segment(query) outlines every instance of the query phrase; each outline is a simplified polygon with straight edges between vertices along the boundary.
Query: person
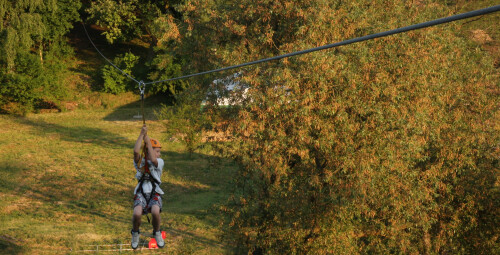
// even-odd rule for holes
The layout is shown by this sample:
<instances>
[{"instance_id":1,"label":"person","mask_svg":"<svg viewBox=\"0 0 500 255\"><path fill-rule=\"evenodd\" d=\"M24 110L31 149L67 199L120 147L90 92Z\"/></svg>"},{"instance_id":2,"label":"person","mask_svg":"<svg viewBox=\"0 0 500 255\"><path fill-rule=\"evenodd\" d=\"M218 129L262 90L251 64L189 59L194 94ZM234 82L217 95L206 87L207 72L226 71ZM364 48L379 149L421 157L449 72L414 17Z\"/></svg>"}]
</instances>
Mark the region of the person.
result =
<instances>
[{"instance_id":1,"label":"person","mask_svg":"<svg viewBox=\"0 0 500 255\"><path fill-rule=\"evenodd\" d=\"M144 124L134 147L133 159L136 172L135 178L139 181L134 191L134 199L132 223L133 226L131 231L132 237L131 245L133 249L137 248L139 244L140 231L139 230L141 223L142 215L150 213L152 214L153 235L156 240L158 247L163 248L165 244L160 229L160 213L162 209L162 196L164 193L160 187L162 171L165 162L160 158L161 154L161 146L158 140L150 139L147 133L147 126ZM141 158L141 145L144 140L144 145L144 158Z\"/></svg>"}]
</instances>

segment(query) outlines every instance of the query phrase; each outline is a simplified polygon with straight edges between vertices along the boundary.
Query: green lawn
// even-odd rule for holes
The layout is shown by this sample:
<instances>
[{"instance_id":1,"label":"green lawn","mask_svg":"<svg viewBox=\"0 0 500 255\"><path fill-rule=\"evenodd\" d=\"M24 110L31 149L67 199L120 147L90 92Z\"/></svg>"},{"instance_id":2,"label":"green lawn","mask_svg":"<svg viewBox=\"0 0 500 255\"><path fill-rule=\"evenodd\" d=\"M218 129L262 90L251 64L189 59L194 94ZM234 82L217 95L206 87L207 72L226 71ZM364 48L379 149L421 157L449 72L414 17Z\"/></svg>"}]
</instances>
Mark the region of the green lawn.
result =
<instances>
[{"instance_id":1,"label":"green lawn","mask_svg":"<svg viewBox=\"0 0 500 255\"><path fill-rule=\"evenodd\" d=\"M132 106L103 110L78 110L70 112L29 115L25 117L0 116L0 253L14 254L69 253L73 250L96 249L96 245L103 245L125 243L124 247L129 249L133 190L136 184L132 162L132 149L143 122L132 117L138 110ZM215 157L208 152L200 152L189 157L179 142L170 142L164 134L164 127L160 121L148 120L150 137L159 138L163 144L162 157L165 161L162 188L165 192L161 226L167 233L166 248L161 251L170 254L219 254L224 252L226 246L218 239L220 215L217 209L228 197L235 167L229 161ZM152 228L144 216L141 232L151 233Z\"/></svg>"}]
</instances>

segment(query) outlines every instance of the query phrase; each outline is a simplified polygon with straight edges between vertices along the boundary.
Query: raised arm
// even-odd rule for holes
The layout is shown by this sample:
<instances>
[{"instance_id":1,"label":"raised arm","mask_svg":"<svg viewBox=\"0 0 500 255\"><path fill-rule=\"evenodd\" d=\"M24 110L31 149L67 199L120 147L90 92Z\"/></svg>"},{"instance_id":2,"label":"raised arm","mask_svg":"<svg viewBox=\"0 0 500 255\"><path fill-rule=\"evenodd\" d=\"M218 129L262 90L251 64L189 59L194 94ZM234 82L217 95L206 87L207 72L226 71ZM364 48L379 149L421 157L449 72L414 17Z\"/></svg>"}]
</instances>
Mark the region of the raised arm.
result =
<instances>
[{"instance_id":1,"label":"raised arm","mask_svg":"<svg viewBox=\"0 0 500 255\"><path fill-rule=\"evenodd\" d=\"M158 162L156 156L156 154L154 153L150 138L149 137L146 132L146 134L144 137L144 142L148 152L147 155L147 159L148 159L153 163L155 167L158 167Z\"/></svg>"},{"instance_id":2,"label":"raised arm","mask_svg":"<svg viewBox=\"0 0 500 255\"><path fill-rule=\"evenodd\" d=\"M141 148L142 142L147 135L147 128L145 124L144 124L141 130L141 132L137 140L136 141L134 148L134 154L133 152L134 158L134 162L136 162L139 166L140 162L140 158L141 154L140 150Z\"/></svg>"}]
</instances>

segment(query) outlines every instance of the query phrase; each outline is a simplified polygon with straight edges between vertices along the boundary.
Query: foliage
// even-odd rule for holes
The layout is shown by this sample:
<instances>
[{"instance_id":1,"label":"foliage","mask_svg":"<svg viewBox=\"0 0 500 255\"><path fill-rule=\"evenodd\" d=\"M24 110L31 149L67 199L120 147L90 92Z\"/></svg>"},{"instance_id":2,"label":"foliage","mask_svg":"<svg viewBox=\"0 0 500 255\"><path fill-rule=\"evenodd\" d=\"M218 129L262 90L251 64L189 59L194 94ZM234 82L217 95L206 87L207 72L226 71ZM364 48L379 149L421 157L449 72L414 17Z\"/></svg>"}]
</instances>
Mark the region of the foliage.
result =
<instances>
[{"instance_id":1,"label":"foliage","mask_svg":"<svg viewBox=\"0 0 500 255\"><path fill-rule=\"evenodd\" d=\"M139 19L136 15L134 1L119 2L111 0L101 0L92 2L90 8L86 11L91 15L90 18L96 20L96 24L107 28L107 30L103 33L108 41L112 43L119 39L124 40L127 34L134 35L138 35L137 26Z\"/></svg>"},{"instance_id":2,"label":"foliage","mask_svg":"<svg viewBox=\"0 0 500 255\"><path fill-rule=\"evenodd\" d=\"M127 41L132 39L138 37L149 44L149 48L145 65L151 68L148 78L152 80L161 80L181 75L181 58L175 56L173 48L175 43L180 43L180 35L175 16L180 20L181 15L173 6L181 3L178 1L168 1L165 3L156 1L142 0L115 1L111 0L91 1L91 6L86 11L91 15L90 19L95 21L97 25L104 27L105 31L103 33L109 43L114 43L117 41ZM154 93L165 93L174 95L184 88L186 84L184 81L178 81L166 83L155 83L151 85L149 92Z\"/></svg>"},{"instance_id":3,"label":"foliage","mask_svg":"<svg viewBox=\"0 0 500 255\"><path fill-rule=\"evenodd\" d=\"M318 254L333 253L493 253L500 234L498 216L499 199L497 150L499 138L493 123L498 114L494 97L498 80L493 74L491 59L454 33L459 24L450 24L284 60L271 66L256 67L243 73L241 80L249 85L249 100L237 114L226 120L236 139L224 149L240 164L237 190L231 203L224 209L229 218L225 225L227 231L225 236L236 248L238 253ZM225 1L193 0L188 3L186 23L192 24L193 34L207 32L206 39L200 38L200 47L220 45L216 53L205 47L210 62L237 63L321 45L449 15L449 9L438 2L356 1Z\"/></svg>"},{"instance_id":4,"label":"foliage","mask_svg":"<svg viewBox=\"0 0 500 255\"><path fill-rule=\"evenodd\" d=\"M43 38L43 31L44 29L41 16L39 12L42 7L43 9L43 1L4 1L2 3L3 10L1 18L1 28L2 39L1 37L2 53L1 62L3 67L10 73L14 68L14 63L18 52L26 52L33 46Z\"/></svg>"},{"instance_id":5,"label":"foliage","mask_svg":"<svg viewBox=\"0 0 500 255\"><path fill-rule=\"evenodd\" d=\"M79 16L77 11L81 5L80 1L75 1L65 0L61 1L49 0L27 1L15 1L3 0L0 15L1 22L0 29L2 35L2 49L3 55L1 61L8 71L12 71L14 67L14 60L19 52L29 52L31 47L36 47L40 52L46 50L43 48L54 42L59 42L62 36L68 32L73 27L72 23L78 20Z\"/></svg>"},{"instance_id":6,"label":"foliage","mask_svg":"<svg viewBox=\"0 0 500 255\"><path fill-rule=\"evenodd\" d=\"M42 20L44 25L44 32L43 36L46 41L45 47L46 47L53 42L59 42L73 27L75 22L80 21L80 16L78 12L81 6L81 2L72 0L46 0L44 2L45 8L41 13Z\"/></svg>"},{"instance_id":7,"label":"foliage","mask_svg":"<svg viewBox=\"0 0 500 255\"><path fill-rule=\"evenodd\" d=\"M0 90L2 111L22 115L34 111L39 106L45 104L50 104L50 107L55 107L59 108L59 102L63 99L67 97L69 92L63 84L65 73L61 71L67 69L65 64L52 59L48 56L45 66L42 66L35 55L24 53L19 53L15 61L16 73L0 73L0 83L2 83Z\"/></svg>"},{"instance_id":8,"label":"foliage","mask_svg":"<svg viewBox=\"0 0 500 255\"><path fill-rule=\"evenodd\" d=\"M157 113L158 118L164 120L168 136L178 138L182 141L190 155L191 155L203 146L202 139L203 131L207 129L208 119L204 113L200 103L199 94L193 91L196 90L192 87L187 90L176 97L177 99L175 105L171 106L163 106Z\"/></svg>"},{"instance_id":9,"label":"foliage","mask_svg":"<svg viewBox=\"0 0 500 255\"><path fill-rule=\"evenodd\" d=\"M63 37L72 27L72 23L79 19L78 10L81 5L80 1L71 1L67 0L59 1L49 0L27 1L12 1L2 0L0 4L1 8L0 15L0 79L2 83L0 106L4 111L11 111L23 114L31 111L39 104L44 102L55 104L67 95L67 91L62 82L67 68L63 61L72 57L72 49L68 47Z\"/></svg>"},{"instance_id":10,"label":"foliage","mask_svg":"<svg viewBox=\"0 0 500 255\"><path fill-rule=\"evenodd\" d=\"M128 91L132 91L136 89L137 84L126 76L119 70L117 70L114 66L107 64L102 69L102 77L104 81L103 87L103 91L109 93L115 94L119 94ZM117 56L113 61L114 64L124 72L129 75L134 76L132 71L134 67L139 61L139 57L131 53L125 53Z\"/></svg>"},{"instance_id":11,"label":"foliage","mask_svg":"<svg viewBox=\"0 0 500 255\"><path fill-rule=\"evenodd\" d=\"M169 79L170 78L181 76L183 75L181 67L182 65L175 61L173 56L167 53L163 54L160 54L153 60L152 65L154 68L149 76L150 80L156 81ZM182 92L185 88L189 86L189 82L185 80L176 80L178 81L163 82L151 84L150 90L149 91L153 93L163 93L174 96Z\"/></svg>"},{"instance_id":12,"label":"foliage","mask_svg":"<svg viewBox=\"0 0 500 255\"><path fill-rule=\"evenodd\" d=\"M0 76L2 85L0 89L1 98L0 105L4 106L4 111L8 110L14 113L21 114L32 111L37 100L40 96L35 92L39 91L36 83L32 83L31 77L40 77L42 72L42 68L39 61L36 60L36 57L30 54L19 54L16 62L17 66L20 71L25 71L26 75L20 75L4 73ZM21 106L14 109L9 110L12 106L11 103L8 107L9 102L15 102ZM6 110L5 106L8 106Z\"/></svg>"},{"instance_id":13,"label":"foliage","mask_svg":"<svg viewBox=\"0 0 500 255\"><path fill-rule=\"evenodd\" d=\"M125 41L138 36L149 40L151 50L159 43L165 42L171 39L176 39L179 35L172 14L173 9L169 9L168 2L166 4L158 1L142 0L127 0L123 1L105 0L91 1L91 6L86 10L90 15L90 19L95 21L97 25L104 27L107 30L103 32L108 42L113 43L118 40Z\"/></svg>"}]
</instances>

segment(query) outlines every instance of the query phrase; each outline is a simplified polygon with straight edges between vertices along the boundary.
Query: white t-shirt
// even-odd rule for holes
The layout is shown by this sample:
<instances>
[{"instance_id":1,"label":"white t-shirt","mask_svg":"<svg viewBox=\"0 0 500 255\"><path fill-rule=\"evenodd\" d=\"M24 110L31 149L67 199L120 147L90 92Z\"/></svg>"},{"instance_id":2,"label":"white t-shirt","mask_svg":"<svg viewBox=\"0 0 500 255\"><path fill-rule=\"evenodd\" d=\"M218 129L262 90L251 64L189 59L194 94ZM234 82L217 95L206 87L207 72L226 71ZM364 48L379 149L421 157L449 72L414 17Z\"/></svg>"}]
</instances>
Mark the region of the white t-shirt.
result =
<instances>
[{"instance_id":1,"label":"white t-shirt","mask_svg":"<svg viewBox=\"0 0 500 255\"><path fill-rule=\"evenodd\" d=\"M160 158L157 159L158 163L158 167L155 167L153 163L149 160L148 159L148 164L150 172L150 178L154 178L157 182L157 184L155 188L156 193L163 195L164 193L160 187L161 181L162 170L164 165L164 161ZM143 174L141 173L140 168L144 166L145 164L145 159L143 159L139 167L135 161L134 162L134 166L136 170L136 174L135 176L137 180L140 180ZM147 180L144 180L142 188L144 193L144 194L149 193L151 193L152 189L152 185L151 181ZM139 187L140 183L138 183L134 191L134 194L136 194Z\"/></svg>"}]
</instances>

